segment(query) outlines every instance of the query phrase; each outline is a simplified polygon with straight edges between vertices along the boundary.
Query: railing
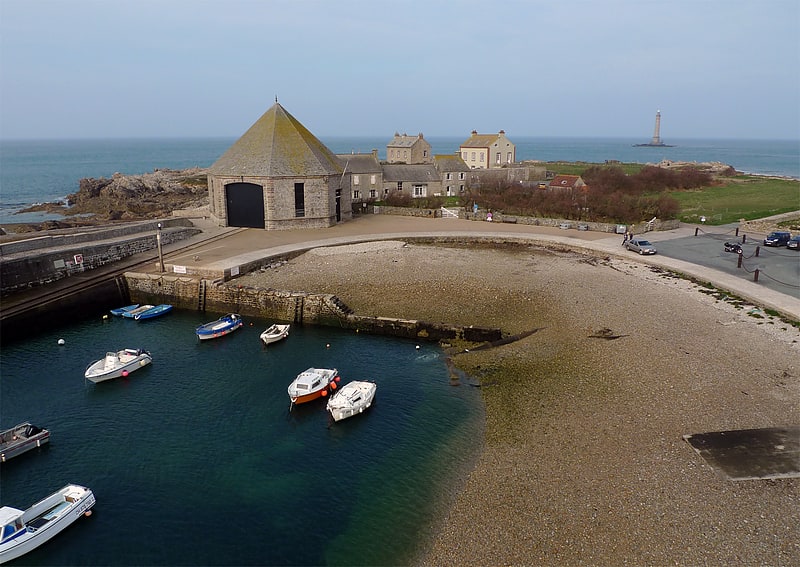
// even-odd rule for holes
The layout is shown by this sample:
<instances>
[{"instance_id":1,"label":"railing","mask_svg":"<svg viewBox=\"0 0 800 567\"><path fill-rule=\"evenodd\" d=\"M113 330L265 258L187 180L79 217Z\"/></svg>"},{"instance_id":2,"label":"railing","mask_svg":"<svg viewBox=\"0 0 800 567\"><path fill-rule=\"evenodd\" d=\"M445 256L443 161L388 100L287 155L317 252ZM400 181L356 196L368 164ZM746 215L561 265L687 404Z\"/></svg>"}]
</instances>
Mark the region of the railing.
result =
<instances>
[{"instance_id":1,"label":"railing","mask_svg":"<svg viewBox=\"0 0 800 567\"><path fill-rule=\"evenodd\" d=\"M441 212L442 218L459 218L458 212L444 207L441 207Z\"/></svg>"}]
</instances>

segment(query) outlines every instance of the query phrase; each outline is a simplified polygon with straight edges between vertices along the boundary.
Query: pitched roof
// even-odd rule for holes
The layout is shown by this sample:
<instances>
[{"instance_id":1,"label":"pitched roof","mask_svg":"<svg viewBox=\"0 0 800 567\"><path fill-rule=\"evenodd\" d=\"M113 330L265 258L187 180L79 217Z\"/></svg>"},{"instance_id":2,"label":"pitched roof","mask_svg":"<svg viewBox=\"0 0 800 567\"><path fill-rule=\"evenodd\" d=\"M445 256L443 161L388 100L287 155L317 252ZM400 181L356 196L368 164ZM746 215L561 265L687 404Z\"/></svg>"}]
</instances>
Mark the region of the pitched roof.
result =
<instances>
[{"instance_id":1,"label":"pitched roof","mask_svg":"<svg viewBox=\"0 0 800 567\"><path fill-rule=\"evenodd\" d=\"M387 144L387 147L392 147L409 148L419 141L423 139L422 132L417 136L409 136L405 133L401 135L395 132L394 138Z\"/></svg>"},{"instance_id":2,"label":"pitched roof","mask_svg":"<svg viewBox=\"0 0 800 567\"><path fill-rule=\"evenodd\" d=\"M441 171L470 171L470 169L460 156L461 155L447 154L438 154L434 156L434 161L437 168Z\"/></svg>"},{"instance_id":3,"label":"pitched roof","mask_svg":"<svg viewBox=\"0 0 800 567\"><path fill-rule=\"evenodd\" d=\"M497 141L500 137L506 135L503 129L499 133L491 134L479 134L475 131L473 131L471 137L462 143L460 147L466 147L485 148L490 146Z\"/></svg>"},{"instance_id":4,"label":"pitched roof","mask_svg":"<svg viewBox=\"0 0 800 567\"><path fill-rule=\"evenodd\" d=\"M348 172L357 174L370 173L381 173L381 166L377 158L373 153L368 154L337 154L336 156L343 169Z\"/></svg>"},{"instance_id":5,"label":"pitched roof","mask_svg":"<svg viewBox=\"0 0 800 567\"><path fill-rule=\"evenodd\" d=\"M559 187L570 188L574 188L582 180L580 176L574 175L556 175L551 181L550 179L549 186L552 188Z\"/></svg>"},{"instance_id":6,"label":"pitched roof","mask_svg":"<svg viewBox=\"0 0 800 567\"><path fill-rule=\"evenodd\" d=\"M277 102L256 121L209 169L212 174L257 177L298 177L342 174L343 167L332 152L295 118Z\"/></svg>"},{"instance_id":7,"label":"pitched roof","mask_svg":"<svg viewBox=\"0 0 800 567\"><path fill-rule=\"evenodd\" d=\"M415 182L424 183L437 181L441 180L439 174L434 165L422 164L417 165L395 164L383 165L383 180L386 182Z\"/></svg>"}]
</instances>

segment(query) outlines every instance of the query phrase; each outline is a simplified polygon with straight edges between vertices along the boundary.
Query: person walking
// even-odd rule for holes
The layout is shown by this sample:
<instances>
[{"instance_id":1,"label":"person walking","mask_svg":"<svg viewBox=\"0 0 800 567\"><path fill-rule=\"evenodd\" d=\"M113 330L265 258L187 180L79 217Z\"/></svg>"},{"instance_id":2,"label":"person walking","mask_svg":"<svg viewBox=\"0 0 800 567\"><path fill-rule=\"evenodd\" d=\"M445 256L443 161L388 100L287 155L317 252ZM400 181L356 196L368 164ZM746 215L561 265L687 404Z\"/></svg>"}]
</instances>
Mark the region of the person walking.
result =
<instances>
[{"instance_id":1,"label":"person walking","mask_svg":"<svg viewBox=\"0 0 800 567\"><path fill-rule=\"evenodd\" d=\"M624 234L624 238L622 244L623 247L626 244L630 237L630 232L626 229L625 233Z\"/></svg>"}]
</instances>

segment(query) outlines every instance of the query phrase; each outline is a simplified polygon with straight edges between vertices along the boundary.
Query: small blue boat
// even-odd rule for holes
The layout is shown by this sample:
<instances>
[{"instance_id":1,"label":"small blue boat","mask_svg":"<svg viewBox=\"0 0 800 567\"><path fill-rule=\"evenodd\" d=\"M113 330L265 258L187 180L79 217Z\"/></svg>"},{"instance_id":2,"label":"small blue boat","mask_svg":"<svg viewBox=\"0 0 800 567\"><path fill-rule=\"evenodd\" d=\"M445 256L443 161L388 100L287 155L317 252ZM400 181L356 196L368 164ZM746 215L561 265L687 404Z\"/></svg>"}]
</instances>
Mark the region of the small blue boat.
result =
<instances>
[{"instance_id":1,"label":"small blue boat","mask_svg":"<svg viewBox=\"0 0 800 567\"><path fill-rule=\"evenodd\" d=\"M111 314L117 316L122 316L126 313L130 312L138 308L140 304L135 304L117 308L109 310Z\"/></svg>"},{"instance_id":2,"label":"small blue boat","mask_svg":"<svg viewBox=\"0 0 800 567\"><path fill-rule=\"evenodd\" d=\"M150 319L163 315L171 311L174 307L170 304L159 304L161 305L152 306L145 311L136 314L134 318L138 321Z\"/></svg>"},{"instance_id":3,"label":"small blue boat","mask_svg":"<svg viewBox=\"0 0 800 567\"><path fill-rule=\"evenodd\" d=\"M243 326L243 320L239 314L230 313L217 320L200 326L196 328L196 334L200 340L204 340L216 338L226 335L238 329Z\"/></svg>"}]
</instances>

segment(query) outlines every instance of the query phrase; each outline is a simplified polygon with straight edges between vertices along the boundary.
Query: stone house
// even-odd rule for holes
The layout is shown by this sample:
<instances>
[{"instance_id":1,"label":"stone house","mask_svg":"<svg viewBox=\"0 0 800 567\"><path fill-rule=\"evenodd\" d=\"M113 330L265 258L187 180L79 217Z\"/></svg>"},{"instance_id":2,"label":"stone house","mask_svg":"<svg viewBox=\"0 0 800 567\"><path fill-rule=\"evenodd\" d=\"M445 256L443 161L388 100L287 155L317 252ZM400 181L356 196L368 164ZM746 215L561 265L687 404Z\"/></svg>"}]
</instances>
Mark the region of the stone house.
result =
<instances>
[{"instance_id":1,"label":"stone house","mask_svg":"<svg viewBox=\"0 0 800 567\"><path fill-rule=\"evenodd\" d=\"M387 163L392 164L429 164L433 163L433 159L430 143L425 140L421 132L416 136L409 136L406 134L401 135L396 132L393 138L387 145Z\"/></svg>"},{"instance_id":2,"label":"stone house","mask_svg":"<svg viewBox=\"0 0 800 567\"><path fill-rule=\"evenodd\" d=\"M276 101L208 170L209 206L211 216L221 226L251 227L278 230L301 228L324 228L352 219L351 172L346 171L340 159Z\"/></svg>"},{"instance_id":3,"label":"stone house","mask_svg":"<svg viewBox=\"0 0 800 567\"><path fill-rule=\"evenodd\" d=\"M515 163L515 146L505 135L504 130L500 130L498 134L479 134L474 129L470 137L460 145L459 152L464 162L472 169L493 169L503 167Z\"/></svg>"},{"instance_id":4,"label":"stone house","mask_svg":"<svg viewBox=\"0 0 800 567\"><path fill-rule=\"evenodd\" d=\"M437 170L441 177L442 195L447 196L453 196L462 195L465 191L470 169L459 155L441 154L434 156L434 162Z\"/></svg>"},{"instance_id":5,"label":"stone house","mask_svg":"<svg viewBox=\"0 0 800 567\"><path fill-rule=\"evenodd\" d=\"M402 192L416 198L433 196L442 192L442 180L439 172L434 165L418 165L386 164L383 167L383 199L389 196L394 192Z\"/></svg>"},{"instance_id":6,"label":"stone house","mask_svg":"<svg viewBox=\"0 0 800 567\"><path fill-rule=\"evenodd\" d=\"M365 204L383 198L383 169L378 157L378 150L374 150L369 154L338 154L337 157L342 166L344 171L349 173L351 202Z\"/></svg>"},{"instance_id":7,"label":"stone house","mask_svg":"<svg viewBox=\"0 0 800 567\"><path fill-rule=\"evenodd\" d=\"M575 191L583 190L586 186L586 184L580 176L574 175L555 175L547 185L547 189L553 191L559 190L564 191L568 190Z\"/></svg>"}]
</instances>

